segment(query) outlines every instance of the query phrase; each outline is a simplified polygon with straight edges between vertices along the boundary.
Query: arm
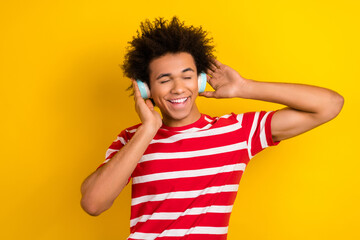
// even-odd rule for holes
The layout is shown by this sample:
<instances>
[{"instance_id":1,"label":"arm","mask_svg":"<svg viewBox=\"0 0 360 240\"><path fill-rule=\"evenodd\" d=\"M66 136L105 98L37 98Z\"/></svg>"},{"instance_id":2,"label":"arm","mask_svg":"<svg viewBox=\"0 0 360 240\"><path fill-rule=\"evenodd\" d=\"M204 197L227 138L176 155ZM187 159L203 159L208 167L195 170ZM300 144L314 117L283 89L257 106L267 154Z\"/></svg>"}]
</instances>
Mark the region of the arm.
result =
<instances>
[{"instance_id":1,"label":"arm","mask_svg":"<svg viewBox=\"0 0 360 240\"><path fill-rule=\"evenodd\" d=\"M84 210L91 215L96 216L111 207L114 201L126 185L128 180L140 159L162 123L159 113L155 111L153 106L150 100L144 101L141 97L135 81L133 81L135 104L137 113L140 117L142 124L128 143L117 152L108 163L98 169L84 180L81 186L81 190L82 196L81 201L81 205Z\"/></svg>"},{"instance_id":2,"label":"arm","mask_svg":"<svg viewBox=\"0 0 360 240\"><path fill-rule=\"evenodd\" d=\"M293 137L312 129L332 119L337 116L342 108L344 101L343 97L337 93L331 90L314 86L300 84L263 82L242 78L234 69L215 60L218 66L213 66L213 71L209 69L207 73L211 75L208 79L209 83L216 90L213 92L205 92L200 95L207 97L224 98L231 98L235 97L259 100L282 104L288 106L283 109L277 111L272 118L271 127L273 140L278 141Z\"/></svg>"}]
</instances>

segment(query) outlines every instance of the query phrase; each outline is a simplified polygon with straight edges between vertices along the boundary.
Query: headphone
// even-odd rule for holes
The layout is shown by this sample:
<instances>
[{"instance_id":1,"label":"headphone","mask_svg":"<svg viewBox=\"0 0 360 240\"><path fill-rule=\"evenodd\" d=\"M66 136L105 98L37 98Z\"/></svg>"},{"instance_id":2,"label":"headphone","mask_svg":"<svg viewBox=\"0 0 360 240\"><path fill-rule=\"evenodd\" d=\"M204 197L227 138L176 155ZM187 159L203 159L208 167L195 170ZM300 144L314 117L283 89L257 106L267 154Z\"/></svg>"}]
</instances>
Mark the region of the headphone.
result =
<instances>
[{"instance_id":1,"label":"headphone","mask_svg":"<svg viewBox=\"0 0 360 240\"><path fill-rule=\"evenodd\" d=\"M150 90L147 84L144 82L138 79L136 81L138 85L141 95L141 96L143 99L147 99L150 98ZM201 93L205 91L205 89L207 81L206 73L202 72L201 72L198 77L198 85L199 93Z\"/></svg>"}]
</instances>

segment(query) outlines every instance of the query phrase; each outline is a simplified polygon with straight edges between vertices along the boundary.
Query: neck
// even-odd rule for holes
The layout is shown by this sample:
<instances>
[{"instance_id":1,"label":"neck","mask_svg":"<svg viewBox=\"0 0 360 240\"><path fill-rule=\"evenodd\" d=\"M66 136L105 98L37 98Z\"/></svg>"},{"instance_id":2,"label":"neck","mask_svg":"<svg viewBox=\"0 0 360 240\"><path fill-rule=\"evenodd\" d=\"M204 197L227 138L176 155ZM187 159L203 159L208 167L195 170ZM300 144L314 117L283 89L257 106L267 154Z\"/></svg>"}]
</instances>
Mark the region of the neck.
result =
<instances>
[{"instance_id":1,"label":"neck","mask_svg":"<svg viewBox=\"0 0 360 240\"><path fill-rule=\"evenodd\" d=\"M180 127L188 125L193 123L200 119L201 115L201 114L196 106L193 109L190 114L182 118L175 118L165 117L163 114L163 122L166 126L173 127Z\"/></svg>"}]
</instances>

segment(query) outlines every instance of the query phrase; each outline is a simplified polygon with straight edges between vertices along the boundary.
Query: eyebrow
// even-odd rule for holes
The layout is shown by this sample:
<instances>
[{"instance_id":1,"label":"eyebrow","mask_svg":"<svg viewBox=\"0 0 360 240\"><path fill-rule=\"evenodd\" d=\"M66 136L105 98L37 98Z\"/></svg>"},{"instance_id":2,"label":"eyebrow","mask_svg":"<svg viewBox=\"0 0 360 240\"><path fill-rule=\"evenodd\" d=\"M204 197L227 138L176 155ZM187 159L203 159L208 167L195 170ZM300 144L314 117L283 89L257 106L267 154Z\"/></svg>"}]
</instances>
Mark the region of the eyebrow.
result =
<instances>
[{"instance_id":1,"label":"eyebrow","mask_svg":"<svg viewBox=\"0 0 360 240\"><path fill-rule=\"evenodd\" d=\"M160 74L156 79L157 80L163 77L170 76L171 76L171 73L162 73L164 74ZM187 68L183 70L182 69L182 73L189 71L196 72L191 68Z\"/></svg>"}]
</instances>

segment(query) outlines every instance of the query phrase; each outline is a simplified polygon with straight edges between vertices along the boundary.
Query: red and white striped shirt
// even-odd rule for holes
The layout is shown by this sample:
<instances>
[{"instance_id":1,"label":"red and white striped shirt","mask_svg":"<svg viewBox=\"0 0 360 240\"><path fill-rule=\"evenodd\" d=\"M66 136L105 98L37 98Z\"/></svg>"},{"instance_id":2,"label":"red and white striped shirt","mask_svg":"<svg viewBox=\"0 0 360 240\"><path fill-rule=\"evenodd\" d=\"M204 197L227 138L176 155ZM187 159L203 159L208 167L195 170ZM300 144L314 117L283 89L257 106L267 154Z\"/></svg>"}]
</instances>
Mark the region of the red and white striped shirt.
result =
<instances>
[{"instance_id":1,"label":"red and white striped shirt","mask_svg":"<svg viewBox=\"0 0 360 240\"><path fill-rule=\"evenodd\" d=\"M273 142L270 124L274 112L250 112L242 114L231 114L220 117L213 117L203 114L199 120L189 125L181 127L170 127L163 125L149 145L132 174L132 195L129 240L138 239L160 239L164 240L185 239L192 239L221 240L227 238L229 220L241 177L250 159L262 150L269 146L276 145L280 142ZM119 149L129 141L136 131L139 124L122 131L106 152L105 162L101 166L111 159Z\"/></svg>"}]
</instances>

